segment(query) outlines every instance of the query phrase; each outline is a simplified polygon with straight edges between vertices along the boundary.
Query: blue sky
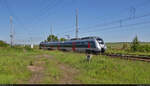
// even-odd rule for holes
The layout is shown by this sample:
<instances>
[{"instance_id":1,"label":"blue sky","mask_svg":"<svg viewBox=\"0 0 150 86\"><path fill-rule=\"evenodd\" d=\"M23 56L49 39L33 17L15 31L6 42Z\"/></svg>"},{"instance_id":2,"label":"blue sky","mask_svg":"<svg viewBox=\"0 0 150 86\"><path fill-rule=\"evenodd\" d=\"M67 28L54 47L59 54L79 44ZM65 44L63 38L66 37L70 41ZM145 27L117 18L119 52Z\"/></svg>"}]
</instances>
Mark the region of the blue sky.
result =
<instances>
[{"instance_id":1,"label":"blue sky","mask_svg":"<svg viewBox=\"0 0 150 86\"><path fill-rule=\"evenodd\" d=\"M24 41L29 44L32 37L32 42L37 43L41 41L46 39L46 38L50 33L50 27L54 28L52 29L53 33L59 37L67 37L64 35L70 35L71 38L75 37L75 9L78 8L79 21L79 37L92 36L98 36L104 39L105 42L125 42L132 41L132 40L136 35L138 36L140 41L143 41L150 42L150 15L142 17L139 18L139 16L150 14L150 0L0 0L0 40L4 40L5 41L10 42L10 31L9 16L13 16L13 25L15 32L15 37L14 39L16 43L25 43L22 41ZM119 21L117 20L129 18L127 17L131 17L131 19L126 21L122 20L122 22L117 22ZM110 23L113 22L115 23Z\"/></svg>"}]
</instances>

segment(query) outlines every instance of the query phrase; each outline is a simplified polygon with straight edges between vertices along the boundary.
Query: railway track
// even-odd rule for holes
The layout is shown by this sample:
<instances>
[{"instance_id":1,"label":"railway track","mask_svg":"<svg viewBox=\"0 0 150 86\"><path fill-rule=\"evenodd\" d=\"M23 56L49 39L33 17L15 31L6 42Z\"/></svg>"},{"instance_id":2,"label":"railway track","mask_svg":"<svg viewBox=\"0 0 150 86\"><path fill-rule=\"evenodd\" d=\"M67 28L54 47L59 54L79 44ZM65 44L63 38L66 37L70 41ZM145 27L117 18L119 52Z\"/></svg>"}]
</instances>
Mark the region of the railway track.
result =
<instances>
[{"instance_id":1,"label":"railway track","mask_svg":"<svg viewBox=\"0 0 150 86\"><path fill-rule=\"evenodd\" d=\"M137 60L141 61L150 62L150 56L138 55L131 55L117 54L109 54L106 53L102 55L113 57L111 58L118 58L130 60Z\"/></svg>"},{"instance_id":2,"label":"railway track","mask_svg":"<svg viewBox=\"0 0 150 86\"><path fill-rule=\"evenodd\" d=\"M150 56L142 55L132 55L118 54L113 54L105 53L100 55L108 56L114 58L119 58L129 60L137 60L141 61L150 62ZM97 55L97 54L96 53L96 55Z\"/></svg>"}]
</instances>

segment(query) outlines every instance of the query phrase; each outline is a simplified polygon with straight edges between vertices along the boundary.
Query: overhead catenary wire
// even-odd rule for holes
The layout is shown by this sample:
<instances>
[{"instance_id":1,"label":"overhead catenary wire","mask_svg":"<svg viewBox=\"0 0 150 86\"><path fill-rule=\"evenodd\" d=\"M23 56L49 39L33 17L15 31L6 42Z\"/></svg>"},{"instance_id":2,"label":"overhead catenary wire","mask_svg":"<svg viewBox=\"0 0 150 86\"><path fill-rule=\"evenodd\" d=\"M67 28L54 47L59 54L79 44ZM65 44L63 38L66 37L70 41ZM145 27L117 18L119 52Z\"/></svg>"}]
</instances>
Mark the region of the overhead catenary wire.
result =
<instances>
[{"instance_id":1,"label":"overhead catenary wire","mask_svg":"<svg viewBox=\"0 0 150 86\"><path fill-rule=\"evenodd\" d=\"M133 20L142 18L150 16L150 13L148 13L143 15L137 16L136 16L132 19L129 17L122 19L118 19L118 20L107 23L99 24L89 27L85 27L86 29L86 31L82 32L84 31L79 32L82 34L86 32L88 32L88 33L94 30L98 30L101 28L96 29L92 29L98 27L103 27L111 25L115 24L114 25L118 23L120 23L120 27L122 27L122 23L124 22ZM75 30L73 29L62 33L59 34L70 33L71 33L71 31ZM90 30L89 31L89 29L90 29Z\"/></svg>"},{"instance_id":2,"label":"overhead catenary wire","mask_svg":"<svg viewBox=\"0 0 150 86\"><path fill-rule=\"evenodd\" d=\"M6 7L8 10L9 14L13 16L14 21L16 21L20 26L21 24L22 29L26 31L28 36L32 35L28 32L32 32L28 30L30 29L28 27L28 29L23 26L25 25L21 23L20 18L16 16L10 7L10 5L9 5L7 0L4 0L4 3ZM56 0L54 0L54 1L55 1ZM18 34L18 33L17 32L17 34ZM30 36L30 38L31 38L31 37Z\"/></svg>"},{"instance_id":3,"label":"overhead catenary wire","mask_svg":"<svg viewBox=\"0 0 150 86\"><path fill-rule=\"evenodd\" d=\"M145 4L150 4L150 1L148 0L144 1L143 3L137 4L138 5L131 6L125 9L129 9L127 10L131 9L131 8L132 6L132 12L133 11L131 14L133 16L126 17L128 18L118 19L118 20L107 23L94 25L95 26L85 27L87 31L88 28L92 28L93 29L95 27L105 26L108 25L106 26L113 24L120 23L120 27L121 27L123 22L126 21L130 20L131 18L131 20L134 19L146 16L149 16L149 14L147 15L146 13L145 15L136 17L135 14L136 9L140 7L147 5ZM69 33L71 32L69 31L65 31ZM135 10L133 10L133 9L134 9ZM82 29L81 28L81 30L82 30ZM81 33L82 33L82 32L81 31Z\"/></svg>"},{"instance_id":4,"label":"overhead catenary wire","mask_svg":"<svg viewBox=\"0 0 150 86\"><path fill-rule=\"evenodd\" d=\"M120 23L120 20L121 20L121 25L123 22L125 22L125 21L131 21L131 20L140 19L141 18L147 17L150 16L150 13L144 14L144 15L136 16L134 19L130 19L130 17L124 19L120 19L116 21L114 21L110 23L104 23L105 24L95 25L96 26L90 27L89 29L87 28L86 31L82 31L81 33L84 33L84 32L90 32L90 31L97 30L101 28L96 28L96 27L105 27L106 26L108 27L108 25L112 25L113 24L115 25L116 23ZM96 29L93 29L93 28L96 28ZM122 26L122 25L121 26ZM91 28L92 28L92 29Z\"/></svg>"},{"instance_id":5,"label":"overhead catenary wire","mask_svg":"<svg viewBox=\"0 0 150 86\"><path fill-rule=\"evenodd\" d=\"M120 20L116 20L118 21L113 23L113 24L116 23L120 23L120 27L121 27L123 22L124 22L124 19L118 19ZM71 33L70 32L74 30L75 29L68 31L67 31L61 34ZM93 26L89 29L94 28ZM97 27L101 27L99 26L94 26ZM43 15L45 15L44 13ZM45 10L45 12L46 12L46 11ZM42 16L41 15L41 17L42 17ZM106 23L106 25L107 25L107 24ZM28 31L27 30L27 32L28 32Z\"/></svg>"},{"instance_id":6,"label":"overhead catenary wire","mask_svg":"<svg viewBox=\"0 0 150 86\"><path fill-rule=\"evenodd\" d=\"M120 13L123 14L126 12L126 13L129 12L129 17L132 15L134 14L135 15L134 13L130 11L132 8L135 8L135 12L137 10L138 12L138 8L140 8L149 4L150 4L150 0L144 0L146 1L143 0L143 2L135 5L132 5L119 11L119 13L115 14L116 17L120 16ZM96 19L99 19L97 16ZM133 17L134 16L132 16L132 17Z\"/></svg>"},{"instance_id":7,"label":"overhead catenary wire","mask_svg":"<svg viewBox=\"0 0 150 86\"><path fill-rule=\"evenodd\" d=\"M102 30L102 28L98 28L95 27L103 27L107 26L108 28L109 25L113 26L111 25L116 25L118 23L119 24L120 22L120 25L118 26L122 27L123 22L130 21L137 19L144 18L145 17L149 17L150 15L150 13L148 13L143 15L137 16L136 16L132 19L129 17L122 19L118 19L118 20L107 23L99 24L89 27L85 27L86 29L86 31L81 31L80 33L82 34L87 32L88 33L94 30L95 31L96 30ZM70 30L59 34L63 34L70 33L72 33L70 32L75 30L73 29ZM97 28L95 29L92 28Z\"/></svg>"},{"instance_id":8,"label":"overhead catenary wire","mask_svg":"<svg viewBox=\"0 0 150 86\"><path fill-rule=\"evenodd\" d=\"M116 26L115 26L107 28L101 28L101 30L97 31L90 31L90 32L94 32L94 33L106 31L111 30L113 30L118 29L123 30L121 29L120 28L120 25ZM145 22L140 22L132 24L127 24L122 26L121 28L127 27L140 25L147 24L149 24L150 22L150 21L143 21ZM87 34L87 33L83 33L83 34L79 36L81 36ZM89 33L88 31L88 35Z\"/></svg>"},{"instance_id":9,"label":"overhead catenary wire","mask_svg":"<svg viewBox=\"0 0 150 86\"><path fill-rule=\"evenodd\" d=\"M10 7L10 5L9 5L7 0L4 0L4 3L11 17L12 15L13 19L13 22L15 22L22 26L22 29L27 32L28 36L29 34L29 30L28 32L27 28L25 28L24 24L20 23L22 22L18 16L16 15L15 14Z\"/></svg>"},{"instance_id":10,"label":"overhead catenary wire","mask_svg":"<svg viewBox=\"0 0 150 86\"><path fill-rule=\"evenodd\" d=\"M49 1L48 5L41 9L40 10L40 14L34 17L31 22L30 24L32 25L33 23L39 21L43 16L44 18L44 15L48 14L50 11L51 10L57 6L59 4L60 4L59 0L52 0L55 2L51 2ZM62 1L63 0L61 0L61 1ZM53 3L55 4L52 4Z\"/></svg>"},{"instance_id":11,"label":"overhead catenary wire","mask_svg":"<svg viewBox=\"0 0 150 86\"><path fill-rule=\"evenodd\" d=\"M13 17L16 21L18 24L21 24L22 27L25 31L27 31L27 32L31 32L28 30L29 28L27 29L27 28L24 28L25 25L21 23L20 18L16 16L10 7L10 5L9 5L7 0L4 0L4 3L6 7L7 8L10 15L13 16ZM49 7L47 6L46 8L48 8L44 11L46 12L54 7L55 7L56 4L58 4L59 0L57 0L57 3L52 6L52 8ZM46 13L41 13L40 16L41 16ZM52 0L56 2L56 0ZM43 10L43 9L40 9ZM61 1L62 1L62 0ZM50 3L51 4L51 3ZM45 8L44 8L45 9ZM37 18L36 18L37 19ZM28 31L27 30L28 30Z\"/></svg>"},{"instance_id":12,"label":"overhead catenary wire","mask_svg":"<svg viewBox=\"0 0 150 86\"><path fill-rule=\"evenodd\" d=\"M55 13L52 13L50 14L51 11L50 10L52 10L53 8L55 8L63 2L63 0L61 0L61 2L59 0L56 2L56 0L54 0L56 3L53 6L49 7L49 5L44 9L45 11L42 12L42 11L40 15L37 16L31 21L30 25L32 25L32 24L38 24L39 22L38 21L44 20L45 18L42 17L47 17ZM28 26L31 27L31 26ZM45 9L46 9L46 10ZM46 16L47 15L47 16Z\"/></svg>"},{"instance_id":13,"label":"overhead catenary wire","mask_svg":"<svg viewBox=\"0 0 150 86\"><path fill-rule=\"evenodd\" d=\"M65 5L61 5L61 8L63 8ZM54 14L54 13L51 13L50 15L47 16L49 16L51 15ZM63 2L63 0L61 0L61 4ZM70 0L72 3L74 0ZM60 2L59 2L60 5ZM48 14L49 12L47 13ZM58 33L61 34L61 33ZM55 12L55 13L57 13ZM39 16L39 17L41 17ZM43 19L44 20L44 18ZM40 19L39 20L40 20ZM37 23L36 23L37 24ZM67 31L68 32L68 31ZM63 34L64 34L64 33Z\"/></svg>"}]
</instances>

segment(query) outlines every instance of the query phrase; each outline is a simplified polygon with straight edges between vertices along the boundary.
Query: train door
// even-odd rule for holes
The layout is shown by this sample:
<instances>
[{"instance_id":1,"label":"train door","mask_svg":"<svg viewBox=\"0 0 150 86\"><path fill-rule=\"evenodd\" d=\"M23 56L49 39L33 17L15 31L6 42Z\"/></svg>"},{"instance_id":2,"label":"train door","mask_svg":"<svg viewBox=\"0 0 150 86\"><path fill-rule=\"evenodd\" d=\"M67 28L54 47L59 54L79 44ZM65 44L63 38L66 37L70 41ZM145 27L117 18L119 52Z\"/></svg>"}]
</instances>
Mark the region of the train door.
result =
<instances>
[{"instance_id":1,"label":"train door","mask_svg":"<svg viewBox=\"0 0 150 86\"><path fill-rule=\"evenodd\" d=\"M75 51L76 49L75 43L76 44L77 43L73 42L72 45L72 50Z\"/></svg>"}]
</instances>

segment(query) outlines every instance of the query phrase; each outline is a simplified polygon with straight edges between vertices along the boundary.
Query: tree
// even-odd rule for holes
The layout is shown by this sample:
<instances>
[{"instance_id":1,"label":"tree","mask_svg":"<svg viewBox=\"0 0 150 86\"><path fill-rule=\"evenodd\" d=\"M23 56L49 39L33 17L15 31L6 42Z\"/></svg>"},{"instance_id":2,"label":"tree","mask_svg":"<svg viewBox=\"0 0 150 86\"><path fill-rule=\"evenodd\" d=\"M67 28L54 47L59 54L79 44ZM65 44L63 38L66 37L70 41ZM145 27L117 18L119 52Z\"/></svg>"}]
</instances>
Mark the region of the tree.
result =
<instances>
[{"instance_id":1,"label":"tree","mask_svg":"<svg viewBox=\"0 0 150 86\"><path fill-rule=\"evenodd\" d=\"M6 47L10 45L5 42L1 40L0 41L0 47Z\"/></svg>"},{"instance_id":2,"label":"tree","mask_svg":"<svg viewBox=\"0 0 150 86\"><path fill-rule=\"evenodd\" d=\"M134 51L138 51L138 47L140 46L137 35L133 40L131 46L131 50Z\"/></svg>"},{"instance_id":3,"label":"tree","mask_svg":"<svg viewBox=\"0 0 150 86\"><path fill-rule=\"evenodd\" d=\"M47 41L58 41L58 37L54 35L49 35L47 39Z\"/></svg>"},{"instance_id":4,"label":"tree","mask_svg":"<svg viewBox=\"0 0 150 86\"><path fill-rule=\"evenodd\" d=\"M47 40L42 41L45 42L47 42Z\"/></svg>"},{"instance_id":5,"label":"tree","mask_svg":"<svg viewBox=\"0 0 150 86\"><path fill-rule=\"evenodd\" d=\"M60 38L60 41L66 41L66 39L64 38Z\"/></svg>"}]
</instances>

